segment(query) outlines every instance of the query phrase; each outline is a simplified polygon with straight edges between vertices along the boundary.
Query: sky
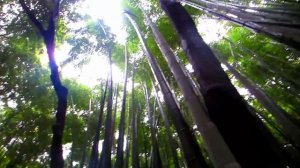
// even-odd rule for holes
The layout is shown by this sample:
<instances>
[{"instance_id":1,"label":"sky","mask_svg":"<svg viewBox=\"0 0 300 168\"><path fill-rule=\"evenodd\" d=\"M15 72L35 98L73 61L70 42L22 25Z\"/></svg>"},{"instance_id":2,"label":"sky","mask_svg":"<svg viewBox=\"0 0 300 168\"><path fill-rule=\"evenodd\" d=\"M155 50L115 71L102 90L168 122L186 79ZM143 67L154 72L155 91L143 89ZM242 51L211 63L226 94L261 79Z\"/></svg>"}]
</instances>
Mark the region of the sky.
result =
<instances>
[{"instance_id":1,"label":"sky","mask_svg":"<svg viewBox=\"0 0 300 168\"><path fill-rule=\"evenodd\" d=\"M85 14L90 15L93 20L104 19L104 23L110 27L112 33L116 34L117 41L124 44L126 37L126 32L123 25L123 10L121 6L121 0L87 0L78 6L78 12L84 15ZM90 61L85 65L80 68L76 67L71 63L68 64L63 68L61 70L63 77L71 78L75 78L77 81L90 87L92 87L99 84L98 79L106 79L109 69L107 56L96 54L94 55L89 55ZM66 42L61 47L57 48L55 54L58 65L63 61L69 57L68 53L71 48ZM123 77L123 73L117 66L113 65L112 67L113 73L113 81L117 83L122 82ZM80 23L72 25L75 26L85 26Z\"/></svg>"},{"instance_id":2,"label":"sky","mask_svg":"<svg viewBox=\"0 0 300 168\"><path fill-rule=\"evenodd\" d=\"M106 25L111 28L111 32L115 34L116 38L119 43L124 44L127 35L123 23L123 11L121 3L122 0L87 0L78 5L78 13L90 15L93 20L102 19ZM107 56L94 54L96 55L89 55L90 61L84 65L80 68L76 67L72 63L68 64L63 68L61 70L63 77L76 79L77 81L90 87L92 87L99 84L98 78L106 79L109 68L107 60ZM220 40L226 32L223 25L216 20L210 19L199 18L197 27L199 32L202 36L205 42L209 43ZM63 61L69 57L68 53L71 47L66 43L56 49L56 60L59 65ZM123 78L123 73L117 66L113 65L113 80L118 83L121 83ZM84 23L78 23L70 27L77 27L83 25L84 27Z\"/></svg>"}]
</instances>

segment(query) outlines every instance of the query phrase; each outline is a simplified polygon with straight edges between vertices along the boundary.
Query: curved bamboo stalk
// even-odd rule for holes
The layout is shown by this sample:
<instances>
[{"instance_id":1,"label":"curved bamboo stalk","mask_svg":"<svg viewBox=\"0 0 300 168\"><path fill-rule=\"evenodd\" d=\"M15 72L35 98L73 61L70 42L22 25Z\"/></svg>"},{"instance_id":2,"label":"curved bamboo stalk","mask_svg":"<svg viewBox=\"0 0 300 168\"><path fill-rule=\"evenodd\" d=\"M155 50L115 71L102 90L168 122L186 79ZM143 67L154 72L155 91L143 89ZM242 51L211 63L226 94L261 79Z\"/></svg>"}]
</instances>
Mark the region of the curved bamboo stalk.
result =
<instances>
[{"instance_id":1,"label":"curved bamboo stalk","mask_svg":"<svg viewBox=\"0 0 300 168\"><path fill-rule=\"evenodd\" d=\"M194 122L196 123L197 127L201 134L203 138L205 146L213 163L216 168L223 167L231 166L236 165L233 167L239 167L239 165L236 161L235 158L226 144L224 140L215 125L208 117L206 114L207 112L204 102L201 102L199 98L194 91L189 79L185 74L178 62L177 63L176 57L163 37L160 33L157 28L152 22L149 16L144 12L147 21L154 35L156 41L168 64L168 65L172 72L183 94L184 98L193 117Z\"/></svg>"},{"instance_id":2,"label":"curved bamboo stalk","mask_svg":"<svg viewBox=\"0 0 300 168\"><path fill-rule=\"evenodd\" d=\"M140 31L138 27L134 21L128 13L124 13L130 21L136 31L142 45L145 54L147 58L153 73L163 93L165 101L169 110L176 130L181 141L183 151L188 167L192 168L193 167L201 168L202 167L206 167L206 164L195 138L192 134L189 127L185 121L175 99L165 78L156 61L150 52Z\"/></svg>"},{"instance_id":3,"label":"curved bamboo stalk","mask_svg":"<svg viewBox=\"0 0 300 168\"><path fill-rule=\"evenodd\" d=\"M161 0L161 6L171 20L180 37L182 47L193 67L197 80L201 87L201 91L203 95L208 111L209 115L214 123L216 124L225 141L242 167L278 167L279 165L283 166L283 163L278 160L278 156L274 154L272 149L256 124L255 120L249 111L243 99L239 94L222 68L220 64L209 47L204 42L198 32L194 22L191 17L179 2L165 0ZM251 162L248 158L251 157Z\"/></svg>"}]
</instances>

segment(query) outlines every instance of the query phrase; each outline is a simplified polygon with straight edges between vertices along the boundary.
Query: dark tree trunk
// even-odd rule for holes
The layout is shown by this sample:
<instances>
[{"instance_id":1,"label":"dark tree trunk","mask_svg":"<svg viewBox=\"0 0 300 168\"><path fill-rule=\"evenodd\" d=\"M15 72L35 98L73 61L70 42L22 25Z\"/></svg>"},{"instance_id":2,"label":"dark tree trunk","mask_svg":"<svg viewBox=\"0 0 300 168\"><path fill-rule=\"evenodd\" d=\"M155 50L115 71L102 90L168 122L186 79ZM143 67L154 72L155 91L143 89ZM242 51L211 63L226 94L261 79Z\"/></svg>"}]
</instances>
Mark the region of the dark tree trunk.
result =
<instances>
[{"instance_id":1,"label":"dark tree trunk","mask_svg":"<svg viewBox=\"0 0 300 168\"><path fill-rule=\"evenodd\" d=\"M130 152L130 148L129 144L130 146L129 140L133 138L132 137L130 134L132 127L131 129L130 125L132 121L132 111L131 113L128 109L129 113L128 121L127 130L127 134L126 143L125 156L124 165L121 165L125 168L128 168L129 166L129 158Z\"/></svg>"},{"instance_id":2,"label":"dark tree trunk","mask_svg":"<svg viewBox=\"0 0 300 168\"><path fill-rule=\"evenodd\" d=\"M207 167L206 163L202 155L199 147L197 142L188 125L184 119L176 101L165 78L156 61L150 52L148 48L142 35L133 19L131 18L130 14L126 13L126 15L129 19L134 27L140 39L143 49L153 73L163 93L165 101L169 110L170 114L176 130L180 139L183 151L188 167L191 168L198 167L196 168Z\"/></svg>"},{"instance_id":3,"label":"dark tree trunk","mask_svg":"<svg viewBox=\"0 0 300 168\"><path fill-rule=\"evenodd\" d=\"M111 62L112 57L112 53L111 48L112 50L111 46L108 50L109 64L110 69L109 70L108 89L107 111L105 126L105 134L102 151L99 166L97 167L106 168L111 168L111 157L112 139L112 133L113 135L112 128L112 109L113 99L112 101L113 93L113 89L112 70L112 60Z\"/></svg>"},{"instance_id":4,"label":"dark tree trunk","mask_svg":"<svg viewBox=\"0 0 300 168\"><path fill-rule=\"evenodd\" d=\"M161 168L162 166L159 150L158 146L158 142L157 142L155 126L154 114L151 109L150 107L149 100L148 92L146 87L144 87L145 96L146 106L148 113L150 129L151 136L152 148L151 167L157 168Z\"/></svg>"},{"instance_id":5,"label":"dark tree trunk","mask_svg":"<svg viewBox=\"0 0 300 168\"><path fill-rule=\"evenodd\" d=\"M58 100L55 118L56 118L55 122L52 127L53 133L51 148L50 155L51 160L50 163L50 167L55 168L63 168L64 164L63 155L62 144L63 134L65 123L65 119L67 107L67 101L68 89L62 85L54 55L55 47L55 37L57 20L59 16L59 8L60 0L53 0L53 8L51 12L50 18L48 22L48 28L45 30L43 26L36 18L25 3L25 0L19 0L19 2L24 11L34 25L39 31L43 38L45 43L49 60L49 64L51 73L50 77Z\"/></svg>"},{"instance_id":6,"label":"dark tree trunk","mask_svg":"<svg viewBox=\"0 0 300 168\"><path fill-rule=\"evenodd\" d=\"M155 92L155 97L159 107L160 112L162 116L166 129L166 131L169 143L168 142L169 146L167 146L171 149L173 160L174 166L175 168L179 168L181 166L179 166L177 153L175 148L176 144L174 144L174 141L171 134L170 125L167 117L165 112L164 111L161 103L158 97L157 92L155 87L154 86Z\"/></svg>"},{"instance_id":7,"label":"dark tree trunk","mask_svg":"<svg viewBox=\"0 0 300 168\"><path fill-rule=\"evenodd\" d=\"M246 28L256 33L260 33L288 46L295 48L297 50L299 50L300 41L299 37L300 33L299 28L299 24L284 23L267 21L255 21L249 20L242 18L237 18L229 16L225 14L222 14L221 12L210 8L204 7L195 3L183 0L180 1L182 1L188 5L192 7L203 11L206 13L211 14L221 19L223 19L231 22ZM239 13L241 13L240 10Z\"/></svg>"},{"instance_id":8,"label":"dark tree trunk","mask_svg":"<svg viewBox=\"0 0 300 168\"><path fill-rule=\"evenodd\" d=\"M300 132L298 127L287 118L285 114L286 112L282 109L270 98L257 86L250 81L237 71L228 63L222 58L219 56L218 58L239 81L246 87L251 94L255 96L258 101L270 112L277 121L280 127L284 130L284 134L286 134L289 138L293 140L293 143L300 147Z\"/></svg>"},{"instance_id":9,"label":"dark tree trunk","mask_svg":"<svg viewBox=\"0 0 300 168\"><path fill-rule=\"evenodd\" d=\"M143 140L143 147L145 158L145 164L146 168L149 168L148 159L149 155L147 151L147 142L146 144L147 141L145 137L146 137L146 134L144 126L142 124L141 129L142 133L143 137L142 136Z\"/></svg>"},{"instance_id":10,"label":"dark tree trunk","mask_svg":"<svg viewBox=\"0 0 300 168\"><path fill-rule=\"evenodd\" d=\"M138 168L140 167L139 162L138 149L138 145L137 128L137 114L135 106L134 89L134 81L135 67L135 63L133 64L132 77L132 105L131 109L132 115L131 127L132 129L132 167L134 168Z\"/></svg>"},{"instance_id":11,"label":"dark tree trunk","mask_svg":"<svg viewBox=\"0 0 300 168\"><path fill-rule=\"evenodd\" d=\"M107 79L105 87L100 103L100 107L98 119L97 124L96 130L93 142L91 154L90 158L89 167L90 168L97 168L98 164L98 153L99 153L98 149L100 136L100 132L102 124L104 110L106 95L107 94L108 82L109 79Z\"/></svg>"},{"instance_id":12,"label":"dark tree trunk","mask_svg":"<svg viewBox=\"0 0 300 168\"><path fill-rule=\"evenodd\" d=\"M117 155L115 167L118 168L122 168L122 167L124 163L124 154L123 150L124 140L125 122L126 101L127 89L127 85L128 67L128 59L127 52L127 48L125 45L125 68L124 83L123 94L121 112L120 116L119 131L119 135L117 145Z\"/></svg>"},{"instance_id":13,"label":"dark tree trunk","mask_svg":"<svg viewBox=\"0 0 300 168\"><path fill-rule=\"evenodd\" d=\"M180 3L172 1L160 0L163 9L171 19L180 37L182 46L192 65L201 88L202 93L210 116L212 120L217 126L227 144L242 167L252 168L255 167L283 167L282 163L276 158L278 158L273 152L270 146L258 128L254 119L251 115L244 101L232 84L224 71L208 46L204 42L198 33L195 24L190 16Z\"/></svg>"},{"instance_id":14,"label":"dark tree trunk","mask_svg":"<svg viewBox=\"0 0 300 168\"><path fill-rule=\"evenodd\" d=\"M238 164L215 125L209 118L207 115L207 112L204 101L198 97L193 88L189 79L182 69L183 66L177 61L176 56L170 48L157 28L152 22L149 16L145 12L144 14L151 28L154 35L155 39L167 62L169 67L170 68L183 95L184 99L187 104L190 113L191 113L193 120L196 124L198 129L202 136L205 147L212 162L215 167L225 167L228 165L234 165L238 166Z\"/></svg>"}]
</instances>

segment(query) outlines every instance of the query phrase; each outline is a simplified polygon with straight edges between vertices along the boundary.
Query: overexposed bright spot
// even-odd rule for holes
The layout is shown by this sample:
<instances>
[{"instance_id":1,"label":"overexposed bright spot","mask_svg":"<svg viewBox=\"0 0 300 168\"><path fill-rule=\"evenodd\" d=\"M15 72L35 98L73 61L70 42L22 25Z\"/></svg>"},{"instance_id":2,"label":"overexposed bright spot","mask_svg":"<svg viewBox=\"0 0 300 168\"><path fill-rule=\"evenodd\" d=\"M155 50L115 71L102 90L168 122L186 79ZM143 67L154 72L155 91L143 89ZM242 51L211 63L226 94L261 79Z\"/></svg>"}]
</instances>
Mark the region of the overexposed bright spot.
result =
<instances>
[{"instance_id":1,"label":"overexposed bright spot","mask_svg":"<svg viewBox=\"0 0 300 168\"><path fill-rule=\"evenodd\" d=\"M69 64L67 65L61 70L64 77L69 78L75 78L77 81L90 87L92 87L98 84L100 84L99 79L106 80L108 75L109 70L109 66L108 61L106 56L102 56L92 55L94 56L90 56L90 61L86 64L82 65L81 69L80 67L75 68L73 64ZM113 64L112 66L113 80L114 83L119 83L123 82L123 72L121 72L119 68Z\"/></svg>"},{"instance_id":2,"label":"overexposed bright spot","mask_svg":"<svg viewBox=\"0 0 300 168\"><path fill-rule=\"evenodd\" d=\"M102 150L104 140L102 139L103 140L99 140L98 149L99 152L103 151Z\"/></svg>"},{"instance_id":3,"label":"overexposed bright spot","mask_svg":"<svg viewBox=\"0 0 300 168\"><path fill-rule=\"evenodd\" d=\"M185 68L187 69L189 73L193 73L194 71L194 70L191 64L190 63L186 65Z\"/></svg>"},{"instance_id":4,"label":"overexposed bright spot","mask_svg":"<svg viewBox=\"0 0 300 168\"><path fill-rule=\"evenodd\" d=\"M67 157L71 152L72 143L67 143L63 145L63 158L66 159Z\"/></svg>"},{"instance_id":5,"label":"overexposed bright spot","mask_svg":"<svg viewBox=\"0 0 300 168\"><path fill-rule=\"evenodd\" d=\"M85 0L82 4L79 9L79 13L84 14L90 15L94 20L101 19L105 21L103 22L111 28L111 32L115 34L118 42L124 44L127 33L126 32L124 28L123 30L123 10L121 4L121 0Z\"/></svg>"},{"instance_id":6,"label":"overexposed bright spot","mask_svg":"<svg viewBox=\"0 0 300 168\"><path fill-rule=\"evenodd\" d=\"M248 96L250 94L248 90L246 88L236 87L240 95L244 96Z\"/></svg>"},{"instance_id":7,"label":"overexposed bright spot","mask_svg":"<svg viewBox=\"0 0 300 168\"><path fill-rule=\"evenodd\" d=\"M160 102L164 102L164 97L162 92L160 91L158 91L157 94L158 97Z\"/></svg>"},{"instance_id":8,"label":"overexposed bright spot","mask_svg":"<svg viewBox=\"0 0 300 168\"><path fill-rule=\"evenodd\" d=\"M59 67L61 73L64 78L75 78L78 82L91 87L100 84L99 79L106 80L109 70L109 66L107 56L96 54L92 55L78 55L79 59L67 64L63 67ZM112 33L116 35L116 39L118 43L125 43L126 33L125 29L123 29L123 10L121 6L121 0L109 0L111 1L99 0L96 1L92 0L86 0L76 7L77 12L83 15L88 15L94 20L102 19L106 25L110 27ZM55 57L57 65L61 65L62 62L66 60L70 57L69 52L71 48L69 44L65 43L55 49ZM117 66L112 65L113 77L113 83L119 83L123 82L123 74ZM79 22L75 23L72 23L71 29L76 29L85 25L85 22ZM88 58L89 61L79 67L73 66L79 63L83 58ZM41 61L48 64L48 60L47 56L42 56Z\"/></svg>"},{"instance_id":9,"label":"overexposed bright spot","mask_svg":"<svg viewBox=\"0 0 300 168\"><path fill-rule=\"evenodd\" d=\"M225 72L226 71L228 70L227 66L221 63L221 66Z\"/></svg>"},{"instance_id":10,"label":"overexposed bright spot","mask_svg":"<svg viewBox=\"0 0 300 168\"><path fill-rule=\"evenodd\" d=\"M71 45L67 43L63 43L63 44L55 49L55 59L59 66L64 60L65 60L70 57L68 53L72 47Z\"/></svg>"},{"instance_id":11,"label":"overexposed bright spot","mask_svg":"<svg viewBox=\"0 0 300 168\"><path fill-rule=\"evenodd\" d=\"M199 33L200 33L203 39L206 43L210 43L218 41L225 35L227 31L223 23L215 19L211 19L203 18L200 17L198 20L197 28Z\"/></svg>"},{"instance_id":12,"label":"overexposed bright spot","mask_svg":"<svg viewBox=\"0 0 300 168\"><path fill-rule=\"evenodd\" d=\"M225 14L230 17L235 18L235 19L239 17L238 16L230 13Z\"/></svg>"},{"instance_id":13,"label":"overexposed bright spot","mask_svg":"<svg viewBox=\"0 0 300 168\"><path fill-rule=\"evenodd\" d=\"M7 103L8 107L12 108L16 108L17 106L18 105L16 101L12 100L8 100Z\"/></svg>"},{"instance_id":14,"label":"overexposed bright spot","mask_svg":"<svg viewBox=\"0 0 300 168\"><path fill-rule=\"evenodd\" d=\"M247 9L244 11L252 13L257 13L257 11L252 9Z\"/></svg>"}]
</instances>

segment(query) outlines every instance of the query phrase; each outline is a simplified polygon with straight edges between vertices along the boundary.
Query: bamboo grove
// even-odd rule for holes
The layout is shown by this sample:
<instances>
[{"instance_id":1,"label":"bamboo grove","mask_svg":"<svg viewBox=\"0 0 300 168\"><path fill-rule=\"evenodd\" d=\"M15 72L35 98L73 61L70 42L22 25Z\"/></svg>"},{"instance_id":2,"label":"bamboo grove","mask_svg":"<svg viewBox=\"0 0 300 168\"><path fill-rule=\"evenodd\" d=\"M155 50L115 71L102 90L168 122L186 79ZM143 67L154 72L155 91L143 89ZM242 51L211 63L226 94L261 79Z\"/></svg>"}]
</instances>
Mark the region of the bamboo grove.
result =
<instances>
[{"instance_id":1,"label":"bamboo grove","mask_svg":"<svg viewBox=\"0 0 300 168\"><path fill-rule=\"evenodd\" d=\"M204 168L269 168L300 167L300 37L300 4L298 0L249 1L223 0L163 0L157 1L129 0L123 1L123 21L127 36L126 41L123 45L103 20L93 20L90 16L80 13L81 0L4 0L0 5L0 52L0 167L45 167L60 168L64 167L115 168L173 167ZM63 69L69 65L86 66L91 54L104 57L108 66L108 71L105 78L99 78L96 86L89 87L77 81L64 76ZM205 25L199 23L201 19L217 22L227 29L225 35L218 34L219 39L213 42L207 43L201 30ZM60 62L58 49L66 43L71 47L67 58ZM123 70L123 78L118 82L114 81L114 65ZM47 56L48 68L42 65L41 56ZM91 73L103 70L100 64Z\"/></svg>"}]
</instances>

